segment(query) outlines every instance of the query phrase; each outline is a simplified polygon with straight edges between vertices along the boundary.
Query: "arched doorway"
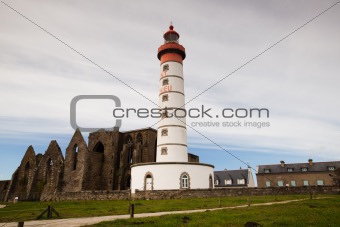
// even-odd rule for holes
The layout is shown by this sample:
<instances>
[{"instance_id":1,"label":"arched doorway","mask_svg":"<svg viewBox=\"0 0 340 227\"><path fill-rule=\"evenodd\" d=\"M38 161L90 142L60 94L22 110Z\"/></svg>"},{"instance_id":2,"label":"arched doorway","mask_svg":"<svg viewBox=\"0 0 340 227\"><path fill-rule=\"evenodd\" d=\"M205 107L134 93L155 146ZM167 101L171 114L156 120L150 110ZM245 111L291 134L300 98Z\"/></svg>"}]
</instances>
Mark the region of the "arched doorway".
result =
<instances>
[{"instance_id":1,"label":"arched doorway","mask_svg":"<svg viewBox=\"0 0 340 227\"><path fill-rule=\"evenodd\" d=\"M144 180L144 191L149 190L153 190L153 176L151 172L147 172L145 175Z\"/></svg>"},{"instance_id":2,"label":"arched doorway","mask_svg":"<svg viewBox=\"0 0 340 227\"><path fill-rule=\"evenodd\" d=\"M209 176L209 188L212 189L213 187L213 181L211 173Z\"/></svg>"}]
</instances>

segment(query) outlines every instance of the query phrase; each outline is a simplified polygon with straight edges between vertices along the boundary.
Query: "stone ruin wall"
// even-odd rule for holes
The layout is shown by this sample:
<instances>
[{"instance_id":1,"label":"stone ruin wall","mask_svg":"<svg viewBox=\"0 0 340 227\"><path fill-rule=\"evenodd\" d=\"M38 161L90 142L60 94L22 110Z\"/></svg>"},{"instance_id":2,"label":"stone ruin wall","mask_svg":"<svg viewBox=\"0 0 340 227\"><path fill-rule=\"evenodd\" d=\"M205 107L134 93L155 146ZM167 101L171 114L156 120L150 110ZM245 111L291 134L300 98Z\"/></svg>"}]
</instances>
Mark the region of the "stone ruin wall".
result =
<instances>
[{"instance_id":1,"label":"stone ruin wall","mask_svg":"<svg viewBox=\"0 0 340 227\"><path fill-rule=\"evenodd\" d=\"M13 174L11 180L3 183L0 196L1 200L8 201L12 201L16 196L20 200L48 200L61 193L79 193L84 191L84 195L87 195L89 191L108 191L127 190L130 186L130 165L143 162L155 162L156 158L156 147L157 131L147 127L146 129L136 130L125 132L100 130L89 135L89 141L87 145L79 130L76 130L69 144L66 149L65 160L57 142L52 140L48 148L44 154L36 154L32 146L29 146L22 160L20 165ZM106 192L103 197L107 196Z\"/></svg>"}]
</instances>

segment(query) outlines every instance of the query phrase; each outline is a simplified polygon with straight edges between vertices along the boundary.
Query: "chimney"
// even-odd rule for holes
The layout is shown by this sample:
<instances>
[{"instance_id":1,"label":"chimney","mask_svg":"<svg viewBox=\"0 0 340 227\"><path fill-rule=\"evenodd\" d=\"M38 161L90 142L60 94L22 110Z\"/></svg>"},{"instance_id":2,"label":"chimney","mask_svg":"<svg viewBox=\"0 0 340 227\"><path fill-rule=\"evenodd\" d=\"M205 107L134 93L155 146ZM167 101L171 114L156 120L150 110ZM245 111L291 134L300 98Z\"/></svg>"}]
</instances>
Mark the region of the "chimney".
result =
<instances>
[{"instance_id":1,"label":"chimney","mask_svg":"<svg viewBox=\"0 0 340 227\"><path fill-rule=\"evenodd\" d=\"M285 163L282 159L280 162L281 163L281 167L284 167Z\"/></svg>"},{"instance_id":2,"label":"chimney","mask_svg":"<svg viewBox=\"0 0 340 227\"><path fill-rule=\"evenodd\" d=\"M312 166L313 166L313 159L308 159L309 165Z\"/></svg>"}]
</instances>

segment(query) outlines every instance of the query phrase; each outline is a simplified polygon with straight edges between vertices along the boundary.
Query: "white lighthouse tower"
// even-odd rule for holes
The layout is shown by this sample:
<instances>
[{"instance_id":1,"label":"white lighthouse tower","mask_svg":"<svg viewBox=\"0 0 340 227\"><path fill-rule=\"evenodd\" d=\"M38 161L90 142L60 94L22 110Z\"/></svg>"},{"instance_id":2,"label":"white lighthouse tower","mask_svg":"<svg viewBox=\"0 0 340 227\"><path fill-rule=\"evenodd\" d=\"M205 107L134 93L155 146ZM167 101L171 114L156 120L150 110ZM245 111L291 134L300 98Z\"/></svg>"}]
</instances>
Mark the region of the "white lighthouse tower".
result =
<instances>
[{"instance_id":1,"label":"white lighthouse tower","mask_svg":"<svg viewBox=\"0 0 340 227\"><path fill-rule=\"evenodd\" d=\"M160 61L159 100L159 105L162 110L162 120L158 123L157 150L157 162L188 162L187 143L187 138L185 112L184 78L183 77L183 61L185 57L185 48L178 43L179 39L179 34L175 31L173 26L170 25L169 30L163 35L164 39L164 44L159 47L157 56Z\"/></svg>"},{"instance_id":2,"label":"white lighthouse tower","mask_svg":"<svg viewBox=\"0 0 340 227\"><path fill-rule=\"evenodd\" d=\"M159 103L162 113L162 119L158 122L157 139L157 145L156 162L144 163L135 164L131 166L131 194L133 195L136 191L159 190L185 190L213 188L213 165L188 161L187 136L185 113L185 97L184 92L183 61L186 56L184 47L179 44L179 35L171 24L169 30L163 35L164 39L164 43L159 47L157 56L160 61L159 96Z\"/></svg>"}]
</instances>

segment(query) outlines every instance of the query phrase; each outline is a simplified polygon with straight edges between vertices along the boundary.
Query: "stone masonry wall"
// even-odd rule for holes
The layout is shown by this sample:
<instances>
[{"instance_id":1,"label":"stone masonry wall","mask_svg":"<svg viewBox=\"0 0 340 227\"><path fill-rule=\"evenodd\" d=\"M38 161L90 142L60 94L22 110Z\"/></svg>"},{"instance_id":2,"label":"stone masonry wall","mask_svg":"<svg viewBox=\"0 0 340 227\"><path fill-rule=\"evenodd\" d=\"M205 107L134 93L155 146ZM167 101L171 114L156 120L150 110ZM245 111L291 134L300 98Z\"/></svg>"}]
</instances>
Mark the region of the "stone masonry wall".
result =
<instances>
[{"instance_id":1,"label":"stone masonry wall","mask_svg":"<svg viewBox=\"0 0 340 227\"><path fill-rule=\"evenodd\" d=\"M51 194L48 196L44 197L41 201L69 201L90 200L129 200L130 198L130 192L129 190L125 190L123 191L91 191L71 192L62 192L55 194Z\"/></svg>"},{"instance_id":2,"label":"stone masonry wall","mask_svg":"<svg viewBox=\"0 0 340 227\"><path fill-rule=\"evenodd\" d=\"M224 188L206 189L184 190L168 190L146 191L137 191L131 198L134 200L142 200L149 199L153 200L168 199L201 198L225 197L248 196L282 195L290 195L303 194L308 195L312 192L313 195L322 194L340 194L340 188L335 186L313 186L309 187L284 187L262 188ZM130 191L128 190L122 190L120 191L93 191L71 192L61 192L44 197L41 201L67 201L90 200L130 200Z\"/></svg>"},{"instance_id":3,"label":"stone masonry wall","mask_svg":"<svg viewBox=\"0 0 340 227\"><path fill-rule=\"evenodd\" d=\"M156 200L159 199L171 199L194 198L204 198L219 197L252 196L277 195L309 194L311 192L314 194L340 194L340 188L333 186L312 186L310 187L284 187L262 188L223 188L207 189L185 190L173 190L151 191L138 191L133 195L133 199L137 200L152 199Z\"/></svg>"}]
</instances>

